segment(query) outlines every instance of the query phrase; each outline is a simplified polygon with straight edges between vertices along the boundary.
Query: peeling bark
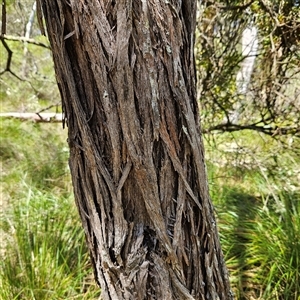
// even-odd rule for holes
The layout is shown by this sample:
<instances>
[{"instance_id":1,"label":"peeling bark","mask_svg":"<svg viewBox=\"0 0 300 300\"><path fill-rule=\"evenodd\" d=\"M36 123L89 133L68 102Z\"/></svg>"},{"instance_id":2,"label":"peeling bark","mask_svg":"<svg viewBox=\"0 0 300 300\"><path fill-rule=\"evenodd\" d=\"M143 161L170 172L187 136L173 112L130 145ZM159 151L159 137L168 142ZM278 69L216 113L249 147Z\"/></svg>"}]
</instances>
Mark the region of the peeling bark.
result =
<instances>
[{"instance_id":1,"label":"peeling bark","mask_svg":"<svg viewBox=\"0 0 300 300\"><path fill-rule=\"evenodd\" d=\"M85 231L97 280L101 286L103 299L232 299L212 207L209 197L195 88L195 72L193 51L196 8L196 1L122 0L69 0L40 0L53 53L58 84L62 97L65 121L68 127L68 141L70 148L70 167L76 201Z\"/></svg>"}]
</instances>

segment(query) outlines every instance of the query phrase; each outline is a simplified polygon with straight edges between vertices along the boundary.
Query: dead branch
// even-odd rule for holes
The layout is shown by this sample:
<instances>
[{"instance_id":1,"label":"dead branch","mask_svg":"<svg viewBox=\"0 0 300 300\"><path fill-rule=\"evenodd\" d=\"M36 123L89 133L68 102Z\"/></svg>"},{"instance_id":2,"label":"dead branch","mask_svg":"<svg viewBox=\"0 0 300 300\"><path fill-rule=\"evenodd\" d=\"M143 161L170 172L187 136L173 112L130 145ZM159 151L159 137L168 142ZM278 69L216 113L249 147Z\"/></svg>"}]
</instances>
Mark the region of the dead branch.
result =
<instances>
[{"instance_id":1,"label":"dead branch","mask_svg":"<svg viewBox=\"0 0 300 300\"><path fill-rule=\"evenodd\" d=\"M8 112L6 113L0 113L0 118L14 118L19 119L23 121L28 120L36 122L45 123L50 122L48 123L62 122L62 117L63 119L62 113L28 113L12 112Z\"/></svg>"}]
</instances>

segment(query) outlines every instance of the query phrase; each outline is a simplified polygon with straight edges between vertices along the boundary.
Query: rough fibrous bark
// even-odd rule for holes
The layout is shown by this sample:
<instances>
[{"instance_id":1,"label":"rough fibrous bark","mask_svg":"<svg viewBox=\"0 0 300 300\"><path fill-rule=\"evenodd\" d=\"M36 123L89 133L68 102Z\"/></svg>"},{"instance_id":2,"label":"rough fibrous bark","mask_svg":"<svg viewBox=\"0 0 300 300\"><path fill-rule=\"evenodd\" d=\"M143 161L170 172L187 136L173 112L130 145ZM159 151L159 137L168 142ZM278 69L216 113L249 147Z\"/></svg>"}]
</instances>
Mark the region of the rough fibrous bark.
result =
<instances>
[{"instance_id":1,"label":"rough fibrous bark","mask_svg":"<svg viewBox=\"0 0 300 300\"><path fill-rule=\"evenodd\" d=\"M85 231L97 280L101 286L103 299L232 299L218 236L212 206L209 199L195 88L195 74L193 50L196 8L196 1L126 0L40 0L52 49L59 88L62 96L64 113L69 132L68 141L70 148L70 166L76 201Z\"/></svg>"}]
</instances>

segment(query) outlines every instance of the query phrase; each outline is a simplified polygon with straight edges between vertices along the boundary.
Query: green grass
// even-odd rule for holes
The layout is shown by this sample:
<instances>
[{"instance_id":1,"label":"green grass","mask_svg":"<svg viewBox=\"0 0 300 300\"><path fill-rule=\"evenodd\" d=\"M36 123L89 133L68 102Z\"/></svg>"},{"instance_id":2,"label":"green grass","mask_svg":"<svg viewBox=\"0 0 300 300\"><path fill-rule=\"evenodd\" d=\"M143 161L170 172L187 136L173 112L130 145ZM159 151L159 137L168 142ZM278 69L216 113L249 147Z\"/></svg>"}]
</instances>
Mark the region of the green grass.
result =
<instances>
[{"instance_id":1,"label":"green grass","mask_svg":"<svg viewBox=\"0 0 300 300\"><path fill-rule=\"evenodd\" d=\"M277 210L277 200L268 209L265 205L264 199L257 198L231 187L223 186L218 192L212 196L215 203L222 246L231 275L231 280L237 299L285 299L298 300L300 296L300 279L299 275L300 265L300 194L285 194L280 196L280 211ZM217 192L213 188L212 192Z\"/></svg>"},{"instance_id":2,"label":"green grass","mask_svg":"<svg viewBox=\"0 0 300 300\"><path fill-rule=\"evenodd\" d=\"M1 134L0 155L2 168L1 179L1 204L0 233L2 238L0 248L0 300L25 299L97 299L99 295L99 289L94 282L83 232L73 198L67 163L68 153L66 146L66 133L62 132L61 125L53 124L37 124L30 122L21 122L14 120L1 120L0 124Z\"/></svg>"},{"instance_id":3,"label":"green grass","mask_svg":"<svg viewBox=\"0 0 300 300\"><path fill-rule=\"evenodd\" d=\"M60 125L54 124L46 124L42 125L37 123L25 122L21 122L7 119L0 122L1 137L0 154L4 170L2 177L3 183L10 196L19 193L18 185L21 185L20 190L24 182L28 185L43 190L59 190L60 193L65 191L66 185L66 179L69 186L67 159L68 153L65 132L58 132ZM68 192L71 189L66 189Z\"/></svg>"},{"instance_id":4,"label":"green grass","mask_svg":"<svg viewBox=\"0 0 300 300\"><path fill-rule=\"evenodd\" d=\"M264 299L285 299L298 300L300 295L300 278L299 274L300 266L300 194L284 194L279 196L283 205L278 212L276 204L269 210L259 210L256 219L255 232L248 233L250 242L247 250L249 254L248 265L253 266L259 265L260 266L255 279L257 283L262 283L261 293Z\"/></svg>"},{"instance_id":5,"label":"green grass","mask_svg":"<svg viewBox=\"0 0 300 300\"><path fill-rule=\"evenodd\" d=\"M94 283L89 283L90 269L84 237L75 208L72 204L72 199L61 197L59 199L51 194L29 189L27 197L18 201L3 219L1 223L1 228L6 237L6 246L2 251L4 255L0 263L1 268L0 275L0 299L95 299L98 293Z\"/></svg>"},{"instance_id":6,"label":"green grass","mask_svg":"<svg viewBox=\"0 0 300 300\"><path fill-rule=\"evenodd\" d=\"M300 163L298 153L283 148L272 140L262 141L254 133L236 134L230 139L223 135L220 145L207 144L207 155L211 196L214 203L219 227L222 246L230 273L232 286L237 299L286 300L300 300L300 280L299 276L300 264L300 194L299 175ZM227 142L226 147L223 142Z\"/></svg>"}]
</instances>

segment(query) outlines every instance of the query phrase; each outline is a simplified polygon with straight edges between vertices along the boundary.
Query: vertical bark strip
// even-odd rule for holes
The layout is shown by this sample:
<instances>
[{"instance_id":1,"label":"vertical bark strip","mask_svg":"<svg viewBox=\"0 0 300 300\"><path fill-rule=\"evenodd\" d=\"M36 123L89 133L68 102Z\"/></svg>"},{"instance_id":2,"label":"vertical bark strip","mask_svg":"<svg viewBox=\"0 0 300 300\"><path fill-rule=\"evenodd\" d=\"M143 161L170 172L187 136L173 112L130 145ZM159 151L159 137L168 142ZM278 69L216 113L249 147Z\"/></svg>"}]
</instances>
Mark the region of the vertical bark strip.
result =
<instances>
[{"instance_id":1,"label":"vertical bark strip","mask_svg":"<svg viewBox=\"0 0 300 300\"><path fill-rule=\"evenodd\" d=\"M52 49L59 88L62 96L65 119L69 131L70 165L76 201L85 231L97 280L101 286L103 299L232 299L211 203L209 198L195 89L195 72L193 52L196 8L196 1L184 0L133 0L40 0Z\"/></svg>"}]
</instances>

